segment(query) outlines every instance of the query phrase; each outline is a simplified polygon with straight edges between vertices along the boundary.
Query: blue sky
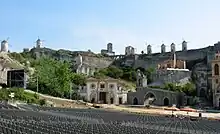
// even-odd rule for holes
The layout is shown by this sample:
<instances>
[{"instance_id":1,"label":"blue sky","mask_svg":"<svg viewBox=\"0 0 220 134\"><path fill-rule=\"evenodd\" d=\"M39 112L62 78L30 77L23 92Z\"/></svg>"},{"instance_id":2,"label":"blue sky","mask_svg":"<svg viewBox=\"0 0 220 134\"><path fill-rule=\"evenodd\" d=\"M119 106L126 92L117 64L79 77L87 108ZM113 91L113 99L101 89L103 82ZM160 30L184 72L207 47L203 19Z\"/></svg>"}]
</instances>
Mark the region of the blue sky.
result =
<instances>
[{"instance_id":1,"label":"blue sky","mask_svg":"<svg viewBox=\"0 0 220 134\"><path fill-rule=\"evenodd\" d=\"M139 52L146 49L146 42L153 44L153 52L158 52L163 41L167 46L167 50L170 50L170 43L180 44L183 38L188 41L190 41L187 48L197 48L212 45L220 40L220 7L219 9L220 1L218 0L0 0L0 40L10 37L9 41L11 46L8 48L12 51L22 51L23 48L32 48L38 36L45 41L43 46L55 49L84 50L90 49L95 52L98 52L105 47L108 42L113 42L113 48L116 53L124 53L124 47L130 45L134 46L137 50ZM181 49L181 45L177 45L177 49Z\"/></svg>"}]
</instances>

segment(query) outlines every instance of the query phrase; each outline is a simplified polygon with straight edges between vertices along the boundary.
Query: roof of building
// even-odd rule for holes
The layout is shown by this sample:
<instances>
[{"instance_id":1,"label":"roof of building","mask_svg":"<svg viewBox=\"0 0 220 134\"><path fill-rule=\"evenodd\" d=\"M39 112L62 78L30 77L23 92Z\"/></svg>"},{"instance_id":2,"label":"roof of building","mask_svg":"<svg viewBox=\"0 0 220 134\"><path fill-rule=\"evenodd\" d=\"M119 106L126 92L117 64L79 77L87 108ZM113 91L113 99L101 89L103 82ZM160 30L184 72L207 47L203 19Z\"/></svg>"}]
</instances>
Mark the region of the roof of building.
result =
<instances>
[{"instance_id":1,"label":"roof of building","mask_svg":"<svg viewBox=\"0 0 220 134\"><path fill-rule=\"evenodd\" d=\"M116 79L109 77L99 79L97 78L91 77L86 80L88 81L118 81L118 79Z\"/></svg>"},{"instance_id":2,"label":"roof of building","mask_svg":"<svg viewBox=\"0 0 220 134\"><path fill-rule=\"evenodd\" d=\"M6 42L8 41L4 40L0 43L8 43Z\"/></svg>"},{"instance_id":3,"label":"roof of building","mask_svg":"<svg viewBox=\"0 0 220 134\"><path fill-rule=\"evenodd\" d=\"M189 69L184 69L172 68L167 68L167 70L180 71L189 71Z\"/></svg>"}]
</instances>

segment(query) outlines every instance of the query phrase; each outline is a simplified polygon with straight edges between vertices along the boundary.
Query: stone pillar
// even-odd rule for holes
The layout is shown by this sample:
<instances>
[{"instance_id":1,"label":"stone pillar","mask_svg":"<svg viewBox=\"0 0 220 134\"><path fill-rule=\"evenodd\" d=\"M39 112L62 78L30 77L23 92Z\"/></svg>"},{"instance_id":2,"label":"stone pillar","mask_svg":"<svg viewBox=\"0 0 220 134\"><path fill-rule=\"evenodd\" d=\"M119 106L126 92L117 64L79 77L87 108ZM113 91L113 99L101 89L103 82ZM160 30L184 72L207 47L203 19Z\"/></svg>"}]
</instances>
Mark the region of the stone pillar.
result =
<instances>
[{"instance_id":1,"label":"stone pillar","mask_svg":"<svg viewBox=\"0 0 220 134\"><path fill-rule=\"evenodd\" d=\"M185 65L183 65L183 69L186 69L186 62L185 60L183 64Z\"/></svg>"},{"instance_id":2,"label":"stone pillar","mask_svg":"<svg viewBox=\"0 0 220 134\"><path fill-rule=\"evenodd\" d=\"M81 68L81 73L85 74L85 67L83 65Z\"/></svg>"},{"instance_id":3,"label":"stone pillar","mask_svg":"<svg viewBox=\"0 0 220 134\"><path fill-rule=\"evenodd\" d=\"M118 95L116 95L118 94L114 95L114 104L118 104Z\"/></svg>"},{"instance_id":4,"label":"stone pillar","mask_svg":"<svg viewBox=\"0 0 220 134\"><path fill-rule=\"evenodd\" d=\"M174 52L173 58L174 56L173 61L173 68L176 68L176 53Z\"/></svg>"},{"instance_id":5,"label":"stone pillar","mask_svg":"<svg viewBox=\"0 0 220 134\"><path fill-rule=\"evenodd\" d=\"M107 94L106 97L107 97L106 102L107 100L107 104L110 104L110 93L109 92L105 93Z\"/></svg>"},{"instance_id":6,"label":"stone pillar","mask_svg":"<svg viewBox=\"0 0 220 134\"><path fill-rule=\"evenodd\" d=\"M87 75L90 75L90 67L87 67Z\"/></svg>"}]
</instances>

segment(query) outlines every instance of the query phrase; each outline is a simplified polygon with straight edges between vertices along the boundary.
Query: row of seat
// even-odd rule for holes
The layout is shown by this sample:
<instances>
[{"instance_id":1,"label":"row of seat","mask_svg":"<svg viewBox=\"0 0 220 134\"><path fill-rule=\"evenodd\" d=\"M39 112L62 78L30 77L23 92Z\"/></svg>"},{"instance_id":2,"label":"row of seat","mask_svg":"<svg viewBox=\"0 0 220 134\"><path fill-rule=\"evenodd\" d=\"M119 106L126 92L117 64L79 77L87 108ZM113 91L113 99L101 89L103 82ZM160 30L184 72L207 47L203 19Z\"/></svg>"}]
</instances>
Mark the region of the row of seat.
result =
<instances>
[{"instance_id":1,"label":"row of seat","mask_svg":"<svg viewBox=\"0 0 220 134\"><path fill-rule=\"evenodd\" d=\"M219 125L219 121L200 120L196 121L192 121L188 119L184 119L174 118L162 116L156 116L140 114L134 114L118 112L112 112L103 110L87 109L74 109L54 108L50 108L37 106L33 106L32 110L6 109L0 109L0 133L15 134L19 134L23 133L28 134L134 134L132 133L139 134L186 134L190 133L197 134L215 134L220 133Z\"/></svg>"}]
</instances>

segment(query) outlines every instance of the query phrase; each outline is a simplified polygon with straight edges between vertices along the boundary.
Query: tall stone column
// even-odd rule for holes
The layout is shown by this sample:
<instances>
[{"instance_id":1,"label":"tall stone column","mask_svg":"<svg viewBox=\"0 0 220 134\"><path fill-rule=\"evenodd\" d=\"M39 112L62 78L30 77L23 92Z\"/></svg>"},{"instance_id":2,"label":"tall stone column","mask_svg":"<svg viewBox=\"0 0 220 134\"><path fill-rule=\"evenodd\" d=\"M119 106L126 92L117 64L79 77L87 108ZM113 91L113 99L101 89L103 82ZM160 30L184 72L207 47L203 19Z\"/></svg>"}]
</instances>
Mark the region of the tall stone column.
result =
<instances>
[{"instance_id":1,"label":"tall stone column","mask_svg":"<svg viewBox=\"0 0 220 134\"><path fill-rule=\"evenodd\" d=\"M110 97L111 99L110 94L109 92L105 93L108 95L106 95L107 99L106 97L107 104L110 104Z\"/></svg>"}]
</instances>

